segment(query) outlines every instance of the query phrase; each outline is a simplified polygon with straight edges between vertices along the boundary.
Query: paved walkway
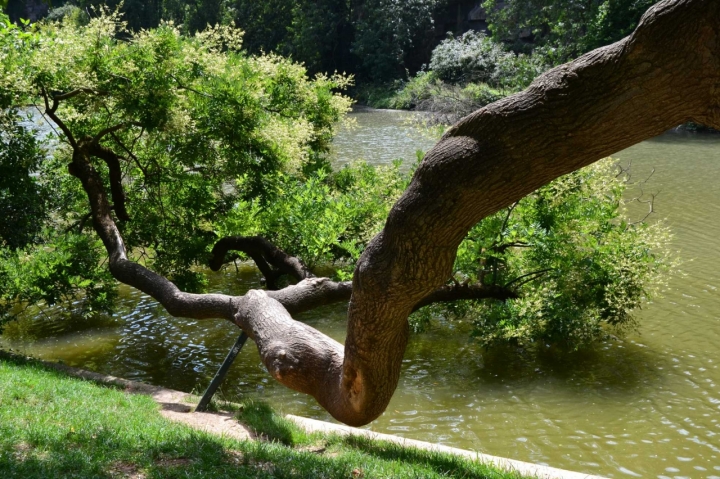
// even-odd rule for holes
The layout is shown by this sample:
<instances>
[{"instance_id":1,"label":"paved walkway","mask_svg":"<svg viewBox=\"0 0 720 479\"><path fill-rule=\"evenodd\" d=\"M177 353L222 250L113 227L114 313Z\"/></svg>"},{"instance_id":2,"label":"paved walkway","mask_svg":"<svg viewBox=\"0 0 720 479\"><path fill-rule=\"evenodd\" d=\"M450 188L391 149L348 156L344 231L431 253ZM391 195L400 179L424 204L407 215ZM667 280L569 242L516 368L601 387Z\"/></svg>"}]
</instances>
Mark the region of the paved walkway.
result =
<instances>
[{"instance_id":1,"label":"paved walkway","mask_svg":"<svg viewBox=\"0 0 720 479\"><path fill-rule=\"evenodd\" d=\"M194 412L194 408L198 401L198 397L187 393L111 376L70 367L59 363L42 362L48 366L72 376L100 383L124 387L125 391L132 393L150 395L161 407L161 415L171 420L185 423L194 428L215 434L228 436L242 440L248 440L255 439L255 435L244 425L238 422L232 413L222 412Z\"/></svg>"}]
</instances>

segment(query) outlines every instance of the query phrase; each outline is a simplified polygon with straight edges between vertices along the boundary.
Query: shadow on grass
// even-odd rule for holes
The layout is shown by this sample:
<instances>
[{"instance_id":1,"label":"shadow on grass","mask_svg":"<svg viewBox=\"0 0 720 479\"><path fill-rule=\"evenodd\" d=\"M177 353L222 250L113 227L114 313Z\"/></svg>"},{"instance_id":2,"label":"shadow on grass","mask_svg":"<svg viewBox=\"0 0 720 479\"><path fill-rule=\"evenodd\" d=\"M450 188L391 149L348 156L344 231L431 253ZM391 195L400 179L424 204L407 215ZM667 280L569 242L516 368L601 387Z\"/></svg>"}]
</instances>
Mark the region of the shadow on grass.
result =
<instances>
[{"instance_id":1,"label":"shadow on grass","mask_svg":"<svg viewBox=\"0 0 720 479\"><path fill-rule=\"evenodd\" d=\"M296 425L275 412L268 404L261 401L255 401L251 400L244 403L237 416L240 421L252 429L254 433L265 440L273 442L278 442L291 447L307 444L313 439Z\"/></svg>"},{"instance_id":2,"label":"shadow on grass","mask_svg":"<svg viewBox=\"0 0 720 479\"><path fill-rule=\"evenodd\" d=\"M361 436L343 436L335 439L345 447L350 448L385 461L396 461L411 465L416 465L426 469L432 470L444 477L477 478L501 478L505 479L514 478L522 478L523 476L517 473L499 472L494 468L457 456L413 448L409 448L389 442L381 441L374 441Z\"/></svg>"},{"instance_id":3,"label":"shadow on grass","mask_svg":"<svg viewBox=\"0 0 720 479\"><path fill-rule=\"evenodd\" d=\"M216 440L197 434L158 441L147 440L129 441L119 440L115 431L69 435L65 438L49 438L37 437L14 444L0 453L0 476L5 479L62 478L126 478L235 477L247 467L238 467L233 458L227 451L227 446Z\"/></svg>"}]
</instances>

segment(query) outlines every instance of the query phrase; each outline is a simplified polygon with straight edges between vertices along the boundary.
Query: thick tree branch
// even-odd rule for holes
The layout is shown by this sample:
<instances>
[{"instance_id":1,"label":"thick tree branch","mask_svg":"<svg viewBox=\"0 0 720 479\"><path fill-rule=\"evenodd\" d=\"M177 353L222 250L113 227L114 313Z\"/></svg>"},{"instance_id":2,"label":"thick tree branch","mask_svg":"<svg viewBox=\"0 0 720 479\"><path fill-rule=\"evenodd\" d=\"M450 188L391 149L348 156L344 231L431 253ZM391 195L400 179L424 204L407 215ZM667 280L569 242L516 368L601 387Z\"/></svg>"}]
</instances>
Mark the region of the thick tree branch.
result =
<instances>
[{"instance_id":1,"label":"thick tree branch","mask_svg":"<svg viewBox=\"0 0 720 479\"><path fill-rule=\"evenodd\" d=\"M108 167L110 175L110 180L111 194L113 201L116 214L120 220L127 221L130 219L126 209L126 199L122 183L122 173L120 165L120 158L115 152L91 139L89 142L83 141L81 147L87 149L88 154L102 159Z\"/></svg>"},{"instance_id":2,"label":"thick tree branch","mask_svg":"<svg viewBox=\"0 0 720 479\"><path fill-rule=\"evenodd\" d=\"M352 282L335 282L327 278L308 278L295 285L287 287L277 291L267 291L267 296L281 303L291 316L323 306L349 300L352 293ZM450 302L460 300L467 300L494 299L502 301L519 297L517 291L505 287L474 284L454 284L452 285L444 285L421 300L414 306L413 311L417 311L423 307L440 302Z\"/></svg>"},{"instance_id":3,"label":"thick tree branch","mask_svg":"<svg viewBox=\"0 0 720 479\"><path fill-rule=\"evenodd\" d=\"M314 309L321 306L341 302L346 302L350 299L352 291L352 282L335 282L327 278L308 278L294 285L275 291L267 291L267 296L281 303L291 315L297 314Z\"/></svg>"},{"instance_id":4,"label":"thick tree branch","mask_svg":"<svg viewBox=\"0 0 720 479\"><path fill-rule=\"evenodd\" d=\"M237 306L237 299L231 296L215 294L191 294L180 291L172 282L140 265L128 260L123 240L110 214L111 208L107 200L101 178L82 149L75 149L73 156L73 160L69 167L70 173L80 179L89 200L94 228L104 244L109 256L110 271L117 280L132 286L149 295L161 303L171 315L198 319L221 318L233 321Z\"/></svg>"},{"instance_id":5,"label":"thick tree branch","mask_svg":"<svg viewBox=\"0 0 720 479\"><path fill-rule=\"evenodd\" d=\"M405 193L393 207L383 231L366 247L354 274L341 390L326 393L345 395L357 415L353 418L356 423L367 423L383 412L396 387L407 339L407 316L420 300L442 285L450 276L457 248L469 229L481 219L507 206L552 180L687 121L720 127L720 3L716 0L665 0L652 7L629 38L589 53L538 78L527 90L483 108L458 122L426 156Z\"/></svg>"}]
</instances>

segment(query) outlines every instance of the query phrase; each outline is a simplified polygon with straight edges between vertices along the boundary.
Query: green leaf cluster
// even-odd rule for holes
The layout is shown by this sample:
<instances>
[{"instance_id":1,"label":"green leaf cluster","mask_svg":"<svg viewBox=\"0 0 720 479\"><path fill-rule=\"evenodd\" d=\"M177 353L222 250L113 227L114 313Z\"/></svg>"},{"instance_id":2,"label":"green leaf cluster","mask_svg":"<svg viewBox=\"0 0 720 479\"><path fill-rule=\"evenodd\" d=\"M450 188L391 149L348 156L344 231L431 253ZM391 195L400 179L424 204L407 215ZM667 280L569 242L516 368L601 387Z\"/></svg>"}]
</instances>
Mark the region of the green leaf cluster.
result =
<instances>
[{"instance_id":1,"label":"green leaf cluster","mask_svg":"<svg viewBox=\"0 0 720 479\"><path fill-rule=\"evenodd\" d=\"M63 304L72 312L86 317L99 312L112 312L117 293L116 284L107 269L100 267L106 254L101 242L88 236L74 233L56 234L49 230L42 236L45 244L16 250L0 249L0 323L14 317L29 305L53 306Z\"/></svg>"},{"instance_id":2,"label":"green leaf cluster","mask_svg":"<svg viewBox=\"0 0 720 479\"><path fill-rule=\"evenodd\" d=\"M258 202L244 203L236 206L219 225L218 236L240 234L245 236L262 235L291 255L301 258L311 269L331 268L325 272L343 280L350 279L356 262L366 245L381 229L392 205L408 185L409 176L400 172L400 161L388 167L375 167L359 162L335 172L322 169L302 180L284 174L280 187L281 191L273 202L264 206Z\"/></svg>"},{"instance_id":3,"label":"green leaf cluster","mask_svg":"<svg viewBox=\"0 0 720 479\"><path fill-rule=\"evenodd\" d=\"M43 221L49 215L46 200L49 193L45 184L41 182L36 174L44 158L44 153L33 134L21 125L22 117L14 110L0 111L0 219L0 248L17 249L37 241Z\"/></svg>"}]
</instances>

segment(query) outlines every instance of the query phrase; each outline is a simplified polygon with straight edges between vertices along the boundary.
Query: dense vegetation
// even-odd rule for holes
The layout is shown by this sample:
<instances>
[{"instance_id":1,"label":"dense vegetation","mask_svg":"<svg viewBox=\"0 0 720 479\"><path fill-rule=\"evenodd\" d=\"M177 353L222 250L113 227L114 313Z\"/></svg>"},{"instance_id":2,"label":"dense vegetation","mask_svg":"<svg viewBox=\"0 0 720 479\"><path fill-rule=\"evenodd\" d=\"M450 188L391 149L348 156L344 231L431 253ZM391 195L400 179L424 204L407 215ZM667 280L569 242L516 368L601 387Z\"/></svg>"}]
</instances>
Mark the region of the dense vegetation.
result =
<instances>
[{"instance_id":1,"label":"dense vegetation","mask_svg":"<svg viewBox=\"0 0 720 479\"><path fill-rule=\"evenodd\" d=\"M518 292L518 296L502 300L462 301L433 305L416 314L414 326L420 327L434 316L472 321L475 337L486 345L505 343L529 345L533 342L561 345L573 349L607 337L611 333L622 333L637 326L631 314L654 294L672 260L667 251L668 231L659 223L647 224L641 215L635 223L628 219L627 203L636 201L628 197L628 175L610 158L560 178L507 208L483 220L472 229L459 248L453 281L509 288Z\"/></svg>"},{"instance_id":2,"label":"dense vegetation","mask_svg":"<svg viewBox=\"0 0 720 479\"><path fill-rule=\"evenodd\" d=\"M488 25L488 32L463 31L459 25L450 32L438 31L437 17L469 3L457 0L418 0L399 2L388 0L256 1L244 0L155 0L148 2L133 0L72 0L53 4L48 17L56 20L67 16L86 22L101 5L121 9L131 31L159 26L162 21L172 21L185 34L192 34L211 25L234 25L244 31L244 49L251 54L274 52L304 64L310 74L339 72L355 76L357 87L351 87L350 92L358 100L371 106L421 110L436 113L433 122L448 124L485 105L523 89L536 77L548 69L598 47L617 41L633 31L642 14L658 0L513 0L500 3L496 0L481 1ZM8 10L20 10L18 0L10 0ZM437 38L443 34L447 37L438 44Z\"/></svg>"},{"instance_id":3,"label":"dense vegetation","mask_svg":"<svg viewBox=\"0 0 720 479\"><path fill-rule=\"evenodd\" d=\"M249 218L255 209L284 197L283 190L327 170L324 158L335 126L349 106L349 100L331 92L348 81L342 76L321 76L310 82L303 67L273 55L249 57L239 51L240 32L222 26L188 38L170 26L134 34L129 42L116 40L124 28L116 16L101 16L85 26L50 24L28 32L14 26L6 27L0 40L2 77L0 89L3 135L3 168L11 170L12 194L3 192L4 208L14 211L17 219L3 228L2 242L5 262L2 295L32 302L70 299L78 287L91 299L91 309L108 309L112 289L99 259L104 255L102 245L88 233L87 202L80 184L66 172L73 141L99 135L107 145L122 151L118 171L105 164L103 173L122 175L124 190L113 205L120 217L131 216L135 221L124 223L125 239L136 257L190 290L201 290L203 279L191 266L208 261L202 256L217 237L223 221L237 221L234 210L244 211ZM42 146L27 123L54 124L45 111L37 109L58 92L70 93L51 116L65 120L66 132L55 121L54 132L45 137ZM27 208L23 196L32 196L31 208Z\"/></svg>"},{"instance_id":4,"label":"dense vegetation","mask_svg":"<svg viewBox=\"0 0 720 479\"><path fill-rule=\"evenodd\" d=\"M493 38L497 41L507 43L516 51L528 51L541 47L545 54L561 63L594 49L622 39L633 31L644 12L659 0L513 0L502 2L501 9L499 0L483 0L483 6L487 12Z\"/></svg>"},{"instance_id":5,"label":"dense vegetation","mask_svg":"<svg viewBox=\"0 0 720 479\"><path fill-rule=\"evenodd\" d=\"M234 25L245 31L245 49L251 53L274 52L304 64L311 74L337 72L356 75L364 81L387 81L405 76L405 72L418 70L433 47L434 35L433 15L444 0L414 0L406 2L387 0L326 0L316 1L302 0L288 1L272 0L260 2L252 0L154 0L150 1L126 0L73 0L60 5L55 1L49 17L55 20L67 14L87 18L99 7L106 6L112 9L120 7L131 31L157 27L164 21L172 21L185 34L191 35L211 25ZM11 10L14 3L20 1L10 0Z\"/></svg>"},{"instance_id":6,"label":"dense vegetation","mask_svg":"<svg viewBox=\"0 0 720 479\"><path fill-rule=\"evenodd\" d=\"M274 52L304 64L311 73L336 71L356 75L362 84L381 84L413 75L430 62L431 53L437 42L436 38L448 33L457 38L465 32L455 27L452 32L437 31L439 15L469 3L456 0L415 0L403 2L388 0L255 1L250 0L153 0L148 2L135 0L71 0L66 2L53 2L50 18L57 19L65 15L77 15L87 18L96 8L104 5L114 9L120 5L130 31L158 27L162 21L173 21L187 35L203 30L209 25L235 25L245 31L245 48L249 53ZM534 51L548 64L561 63L590 50L616 41L630 33L643 12L657 0L515 0L503 2L500 9L497 0L485 0L482 4L486 13L491 41L504 52L527 53ZM8 10L18 17L22 9L20 0L8 0ZM525 82L521 81L513 86L522 87Z\"/></svg>"},{"instance_id":7,"label":"dense vegetation","mask_svg":"<svg viewBox=\"0 0 720 479\"><path fill-rule=\"evenodd\" d=\"M578 1L556 0L513 0L509 1L485 0L482 4L489 23L489 33L469 31L460 35L448 31L448 37L432 50L427 67L405 80L382 86L369 86L361 91L361 98L374 106L428 111L437 114L436 122L451 123L481 107L525 88L541 73L591 50L618 41L633 31L642 14L658 0L582 0Z\"/></svg>"}]
</instances>

